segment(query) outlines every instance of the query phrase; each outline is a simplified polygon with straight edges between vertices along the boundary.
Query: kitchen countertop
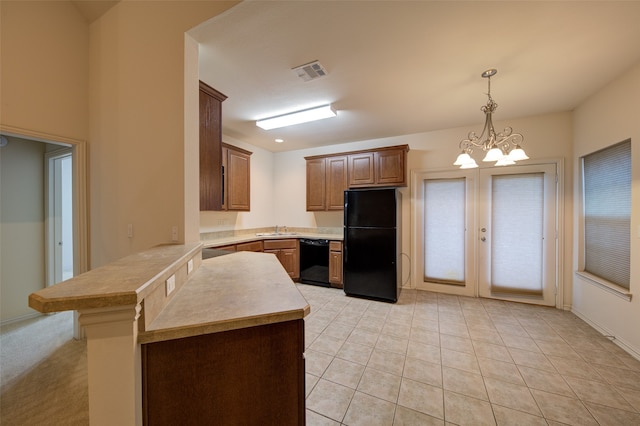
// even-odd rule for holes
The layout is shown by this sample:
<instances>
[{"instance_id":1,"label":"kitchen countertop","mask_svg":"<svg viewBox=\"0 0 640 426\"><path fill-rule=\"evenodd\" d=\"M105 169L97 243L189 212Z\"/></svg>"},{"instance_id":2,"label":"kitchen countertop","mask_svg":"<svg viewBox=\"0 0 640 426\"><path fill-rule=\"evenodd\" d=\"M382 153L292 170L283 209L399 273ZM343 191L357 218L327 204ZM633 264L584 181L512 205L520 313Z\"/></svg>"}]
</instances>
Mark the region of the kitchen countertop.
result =
<instances>
[{"instance_id":1,"label":"kitchen countertop","mask_svg":"<svg viewBox=\"0 0 640 426\"><path fill-rule=\"evenodd\" d=\"M153 290L152 285L169 269L176 268L180 263L193 256L201 249L201 243L194 243L183 245L163 245L130 255L62 282L35 292L29 296L29 306L37 311L45 313L129 305L134 305L139 303Z\"/></svg>"},{"instance_id":2,"label":"kitchen countertop","mask_svg":"<svg viewBox=\"0 0 640 426\"><path fill-rule=\"evenodd\" d=\"M232 236L213 239L203 240L202 242L205 248L213 248L242 243L255 241L275 239L298 239L302 238L313 239L326 239L336 241L343 241L343 234L328 234L320 233L298 232L293 232L291 233L281 233L277 235L257 235L256 233L250 234L243 234Z\"/></svg>"},{"instance_id":3,"label":"kitchen countertop","mask_svg":"<svg viewBox=\"0 0 640 426\"><path fill-rule=\"evenodd\" d=\"M239 252L204 260L200 267L144 332L139 333L139 343L145 343L187 337L303 318L310 312L310 307L273 254L246 252Z\"/></svg>"},{"instance_id":4,"label":"kitchen countertop","mask_svg":"<svg viewBox=\"0 0 640 426\"><path fill-rule=\"evenodd\" d=\"M139 330L137 343L148 343L275 323L304 318L310 311L309 305L274 255L269 253L237 252L200 261L202 243L193 243L184 245L162 245L128 256L65 281L38 291L29 295L29 306L43 313L73 310L85 311L96 309L102 313L128 306L140 305L151 323ZM176 275L196 258L196 269L188 275L182 285L177 284L174 293L167 297L166 305L157 306L158 291L164 297L165 280L171 275Z\"/></svg>"}]
</instances>

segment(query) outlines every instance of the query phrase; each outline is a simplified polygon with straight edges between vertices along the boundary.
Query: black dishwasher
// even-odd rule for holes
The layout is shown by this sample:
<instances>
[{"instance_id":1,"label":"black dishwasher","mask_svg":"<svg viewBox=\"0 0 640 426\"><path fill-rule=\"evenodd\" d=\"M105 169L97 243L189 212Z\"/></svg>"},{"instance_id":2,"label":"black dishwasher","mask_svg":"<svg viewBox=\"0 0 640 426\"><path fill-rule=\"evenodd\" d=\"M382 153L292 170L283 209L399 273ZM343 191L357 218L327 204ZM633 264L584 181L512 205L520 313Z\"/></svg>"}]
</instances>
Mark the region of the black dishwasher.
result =
<instances>
[{"instance_id":1,"label":"black dishwasher","mask_svg":"<svg viewBox=\"0 0 640 426\"><path fill-rule=\"evenodd\" d=\"M329 240L325 239L300 239L300 282L305 283L329 287Z\"/></svg>"}]
</instances>

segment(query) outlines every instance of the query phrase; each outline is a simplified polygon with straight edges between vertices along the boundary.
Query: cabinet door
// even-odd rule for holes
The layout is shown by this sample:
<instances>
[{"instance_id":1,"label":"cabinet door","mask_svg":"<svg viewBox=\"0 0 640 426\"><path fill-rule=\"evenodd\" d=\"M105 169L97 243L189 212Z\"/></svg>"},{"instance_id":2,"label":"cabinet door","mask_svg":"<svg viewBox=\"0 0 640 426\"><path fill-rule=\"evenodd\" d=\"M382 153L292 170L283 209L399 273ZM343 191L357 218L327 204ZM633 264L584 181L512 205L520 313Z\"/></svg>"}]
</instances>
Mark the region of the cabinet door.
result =
<instances>
[{"instance_id":1,"label":"cabinet door","mask_svg":"<svg viewBox=\"0 0 640 426\"><path fill-rule=\"evenodd\" d=\"M344 210L344 191L348 188L347 156L339 156L337 157L330 157L326 158L326 186L327 184L326 207L327 210Z\"/></svg>"},{"instance_id":2,"label":"cabinet door","mask_svg":"<svg viewBox=\"0 0 640 426\"><path fill-rule=\"evenodd\" d=\"M342 251L330 251L329 256L329 281L332 286L342 288L343 282L343 277L342 270L343 266L342 257Z\"/></svg>"},{"instance_id":3,"label":"cabinet door","mask_svg":"<svg viewBox=\"0 0 640 426\"><path fill-rule=\"evenodd\" d=\"M375 152L375 162L376 184L383 185L388 185L392 184L397 185L406 185L405 161L406 151L404 150L386 150Z\"/></svg>"},{"instance_id":4,"label":"cabinet door","mask_svg":"<svg viewBox=\"0 0 640 426\"><path fill-rule=\"evenodd\" d=\"M365 152L367 153L353 154L348 156L349 166L349 187L368 186L375 184L374 159L374 152Z\"/></svg>"},{"instance_id":5,"label":"cabinet door","mask_svg":"<svg viewBox=\"0 0 640 426\"><path fill-rule=\"evenodd\" d=\"M240 151L229 148L227 150L225 174L226 183L226 206L227 210L250 211L250 155Z\"/></svg>"},{"instance_id":6,"label":"cabinet door","mask_svg":"<svg viewBox=\"0 0 640 426\"><path fill-rule=\"evenodd\" d=\"M307 211L321 211L326 210L326 200L325 196L326 192L326 169L325 158L307 160L306 167L306 197Z\"/></svg>"},{"instance_id":7,"label":"cabinet door","mask_svg":"<svg viewBox=\"0 0 640 426\"><path fill-rule=\"evenodd\" d=\"M226 96L200 81L199 102L199 174L200 210L220 210L222 205L222 180L221 117L222 103L226 98Z\"/></svg>"},{"instance_id":8,"label":"cabinet door","mask_svg":"<svg viewBox=\"0 0 640 426\"><path fill-rule=\"evenodd\" d=\"M280 261L284 268L292 279L296 279L299 278L299 269L298 252L296 249L292 249L281 249L278 255L277 255Z\"/></svg>"}]
</instances>

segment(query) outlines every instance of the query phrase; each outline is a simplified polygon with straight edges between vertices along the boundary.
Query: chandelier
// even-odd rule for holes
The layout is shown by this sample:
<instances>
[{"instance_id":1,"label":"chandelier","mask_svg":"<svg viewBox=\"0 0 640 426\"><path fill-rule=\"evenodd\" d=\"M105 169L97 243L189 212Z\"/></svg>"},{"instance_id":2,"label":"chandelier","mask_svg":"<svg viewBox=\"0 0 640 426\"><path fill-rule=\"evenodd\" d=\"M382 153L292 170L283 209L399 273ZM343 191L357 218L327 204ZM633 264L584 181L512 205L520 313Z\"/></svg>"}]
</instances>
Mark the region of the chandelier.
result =
<instances>
[{"instance_id":1,"label":"chandelier","mask_svg":"<svg viewBox=\"0 0 640 426\"><path fill-rule=\"evenodd\" d=\"M486 154L482 161L487 162L491 162L496 161L495 166L502 166L513 165L516 161L525 160L529 158L520 145L523 141L523 136L518 133L513 133L512 127L506 127L501 133L496 133L492 121L492 115L499 105L492 99L490 92L490 85L491 77L497 73L497 69L490 69L483 72L481 76L488 79L488 103L480 108L486 115L484 127L480 136L478 136L472 131L468 134L468 138L461 141L459 145L461 152L453 164L458 166L462 169L478 167L477 163L471 156L475 147L483 150Z\"/></svg>"}]
</instances>

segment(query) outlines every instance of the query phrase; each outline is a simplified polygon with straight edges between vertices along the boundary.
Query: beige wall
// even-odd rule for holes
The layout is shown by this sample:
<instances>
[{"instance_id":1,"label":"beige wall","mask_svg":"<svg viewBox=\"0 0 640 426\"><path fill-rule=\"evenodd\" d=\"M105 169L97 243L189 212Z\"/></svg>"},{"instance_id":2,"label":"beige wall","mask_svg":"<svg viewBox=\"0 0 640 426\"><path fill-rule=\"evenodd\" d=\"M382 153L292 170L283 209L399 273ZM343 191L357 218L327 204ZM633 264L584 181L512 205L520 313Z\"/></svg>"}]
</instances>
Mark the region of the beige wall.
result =
<instances>
[{"instance_id":1,"label":"beige wall","mask_svg":"<svg viewBox=\"0 0 640 426\"><path fill-rule=\"evenodd\" d=\"M44 156L46 144L9 137L8 145L0 149L0 304L0 321L24 317L36 313L27 306L29 294L46 286L44 239L45 235L44 212Z\"/></svg>"},{"instance_id":2,"label":"beige wall","mask_svg":"<svg viewBox=\"0 0 640 426\"><path fill-rule=\"evenodd\" d=\"M634 295L630 302L622 299L592 284L588 280L573 274L573 310L597 328L608 335L615 336L616 342L634 352L636 357L640 359L640 333L638 327L640 323L640 263L636 260L640 259L640 119L640 63L587 100L575 111L574 128L574 163L576 183L574 193L576 207L573 212L575 231L572 271L579 270L581 248L579 223L580 213L579 159L582 156L630 138L632 142L632 201L631 224L631 277L630 292Z\"/></svg>"},{"instance_id":3,"label":"beige wall","mask_svg":"<svg viewBox=\"0 0 640 426\"><path fill-rule=\"evenodd\" d=\"M0 85L0 125L49 135L62 136L70 139L87 140L89 127L88 114L89 64L88 60L89 38L88 25L71 3L62 1L4 1L0 1L0 27L2 66Z\"/></svg>"},{"instance_id":4,"label":"beige wall","mask_svg":"<svg viewBox=\"0 0 640 426\"><path fill-rule=\"evenodd\" d=\"M46 140L86 140L88 136L88 62L89 28L74 6L68 2L33 1L29 2L0 1L0 16L1 69L0 76L0 130L16 135L37 136ZM2 229L1 238L2 278L0 290L2 321L36 313L28 307L28 294L45 286L43 180L43 153L46 146L40 142L23 141L11 143L0 151L2 159Z\"/></svg>"},{"instance_id":5,"label":"beige wall","mask_svg":"<svg viewBox=\"0 0 640 426\"><path fill-rule=\"evenodd\" d=\"M185 168L197 170L198 164L188 164L197 143L197 133L186 126L185 99L192 103L195 98L190 94L185 94L185 87L197 90L197 80L191 87L185 81L185 72L194 77L192 64L185 65L185 56L193 58L193 49L185 40L185 31L233 6L233 2L171 1L122 1L90 26L90 158L91 268L102 265L126 255L158 244L171 242L171 227L178 226L179 241L185 241L186 218L197 220L197 204L185 205L185 199L192 199L185 189L189 184L196 188L199 181L185 182ZM127 237L128 224L133 226L133 238ZM197 126L197 121L191 121L188 126Z\"/></svg>"}]
</instances>

